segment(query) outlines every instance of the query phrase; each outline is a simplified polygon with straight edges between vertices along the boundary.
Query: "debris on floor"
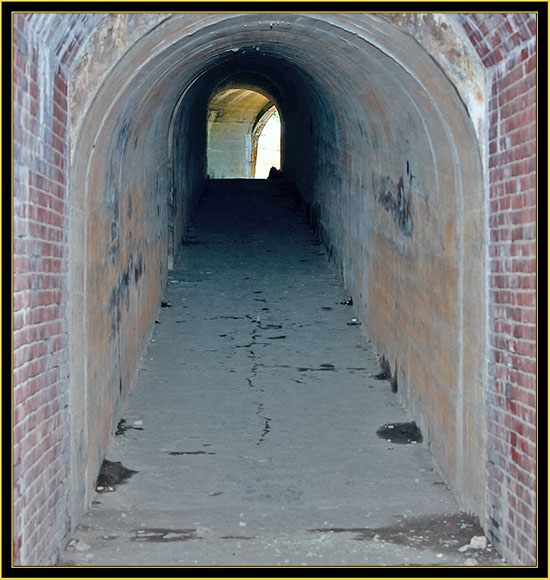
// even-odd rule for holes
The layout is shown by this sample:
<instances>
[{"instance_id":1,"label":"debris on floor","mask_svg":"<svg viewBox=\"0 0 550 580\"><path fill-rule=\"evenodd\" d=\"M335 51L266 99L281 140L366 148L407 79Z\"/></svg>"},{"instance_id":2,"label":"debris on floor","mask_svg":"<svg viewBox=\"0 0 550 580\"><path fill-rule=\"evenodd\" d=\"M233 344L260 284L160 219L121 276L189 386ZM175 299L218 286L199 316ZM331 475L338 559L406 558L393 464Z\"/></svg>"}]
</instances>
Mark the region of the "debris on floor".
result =
<instances>
[{"instance_id":1,"label":"debris on floor","mask_svg":"<svg viewBox=\"0 0 550 580\"><path fill-rule=\"evenodd\" d=\"M122 418L117 425L117 431L116 429L115 435L122 435L129 429L140 430L144 430L143 427L128 425L125 419ZM135 420L134 425L140 425L143 423Z\"/></svg>"},{"instance_id":2,"label":"debris on floor","mask_svg":"<svg viewBox=\"0 0 550 580\"><path fill-rule=\"evenodd\" d=\"M135 474L139 472L137 471L126 468L119 462L113 462L105 459L102 464L98 477L96 487L96 491L113 491L116 485L124 483Z\"/></svg>"},{"instance_id":3,"label":"debris on floor","mask_svg":"<svg viewBox=\"0 0 550 580\"><path fill-rule=\"evenodd\" d=\"M92 548L89 544L84 541L77 538L72 538L68 544L67 548L72 548L78 551L83 552L88 551Z\"/></svg>"},{"instance_id":4,"label":"debris on floor","mask_svg":"<svg viewBox=\"0 0 550 580\"><path fill-rule=\"evenodd\" d=\"M412 422L385 424L375 432L379 437L395 443L403 444L420 443L424 440L421 431L414 421Z\"/></svg>"},{"instance_id":5,"label":"debris on floor","mask_svg":"<svg viewBox=\"0 0 550 580\"><path fill-rule=\"evenodd\" d=\"M459 548L459 552L464 552L471 549L476 550L486 549L488 544L486 536L473 536L469 543Z\"/></svg>"},{"instance_id":6,"label":"debris on floor","mask_svg":"<svg viewBox=\"0 0 550 580\"><path fill-rule=\"evenodd\" d=\"M391 380L391 367L389 361L382 355L380 362L380 369L381 369L379 373L372 377L378 380Z\"/></svg>"},{"instance_id":7,"label":"debris on floor","mask_svg":"<svg viewBox=\"0 0 550 580\"><path fill-rule=\"evenodd\" d=\"M197 529L174 529L153 528L149 529L140 529L135 531L135 536L130 538L131 540L141 542L166 542L185 541L195 539L202 539L197 533Z\"/></svg>"},{"instance_id":8,"label":"debris on floor","mask_svg":"<svg viewBox=\"0 0 550 580\"><path fill-rule=\"evenodd\" d=\"M442 557L444 553L448 554L465 551L465 547L469 549L476 545L476 558L467 558L463 564L467 566L473 566L481 564L492 565L501 563L501 558L488 542L476 518L463 512L410 517L400 516L396 523L386 527L344 528L329 528L309 529L313 533L351 533L356 541L372 541L384 544L404 545L413 546L419 549L430 549L438 552L435 557ZM471 542L465 546L458 547L467 540Z\"/></svg>"},{"instance_id":9,"label":"debris on floor","mask_svg":"<svg viewBox=\"0 0 550 580\"><path fill-rule=\"evenodd\" d=\"M200 450L202 451L171 451L167 452L168 454L173 456L188 455L215 455L215 453L211 452L207 452Z\"/></svg>"}]
</instances>

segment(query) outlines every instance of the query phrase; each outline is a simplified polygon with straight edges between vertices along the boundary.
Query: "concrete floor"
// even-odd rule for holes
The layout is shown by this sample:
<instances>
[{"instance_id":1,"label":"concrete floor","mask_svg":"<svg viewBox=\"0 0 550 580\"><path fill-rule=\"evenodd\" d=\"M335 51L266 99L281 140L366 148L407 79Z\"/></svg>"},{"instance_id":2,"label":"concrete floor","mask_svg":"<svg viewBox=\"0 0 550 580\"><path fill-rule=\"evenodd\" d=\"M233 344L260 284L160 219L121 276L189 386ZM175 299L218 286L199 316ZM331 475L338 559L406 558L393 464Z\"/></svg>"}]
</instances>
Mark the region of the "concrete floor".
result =
<instances>
[{"instance_id":1,"label":"concrete floor","mask_svg":"<svg viewBox=\"0 0 550 580\"><path fill-rule=\"evenodd\" d=\"M483 533L473 520L459 511L455 499L433 464L426 443L400 444L377 437L376 430L384 424L411 420L387 381L372 378L379 370L378 358L358 326L349 324L355 317L353 307L342 303L349 297L303 217L293 208L293 198L273 183L250 181L211 182L209 194L203 198L176 268L171 272L157 324L135 388L123 417L127 429L114 437L108 459L138 472L122 484L100 490L57 565L62 566L469 566L506 565L490 547L458 550Z\"/></svg>"}]
</instances>

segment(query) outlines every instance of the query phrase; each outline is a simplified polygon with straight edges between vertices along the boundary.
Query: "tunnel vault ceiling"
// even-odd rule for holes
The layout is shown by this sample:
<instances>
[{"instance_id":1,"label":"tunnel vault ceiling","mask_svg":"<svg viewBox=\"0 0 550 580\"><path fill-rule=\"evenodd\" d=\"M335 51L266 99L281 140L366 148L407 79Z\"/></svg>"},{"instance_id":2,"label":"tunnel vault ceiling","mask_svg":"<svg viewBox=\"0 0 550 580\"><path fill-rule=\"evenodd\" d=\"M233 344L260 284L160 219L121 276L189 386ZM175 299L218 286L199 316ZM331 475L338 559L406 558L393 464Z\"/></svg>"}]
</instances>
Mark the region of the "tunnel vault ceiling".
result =
<instances>
[{"instance_id":1,"label":"tunnel vault ceiling","mask_svg":"<svg viewBox=\"0 0 550 580\"><path fill-rule=\"evenodd\" d=\"M73 429L77 437L75 447L87 448L89 490L108 440L97 433L108 433L123 399L133 383L164 285L206 175L206 106L213 93L237 77L244 86L266 93L275 101L283 119L283 172L298 190L332 260L339 266L371 339L389 361L406 403L426 434L441 469L448 475L464 508L480 515L484 509L484 482L479 473L486 434L483 400L485 339L485 211L483 194L484 108L483 70L452 16L419 15L409 18L363 14L123 14L105 17L74 65L71 88L72 274L74 296L82 297L72 314L74 383L86 386L74 394Z\"/></svg>"},{"instance_id":2,"label":"tunnel vault ceiling","mask_svg":"<svg viewBox=\"0 0 550 580\"><path fill-rule=\"evenodd\" d=\"M155 86L166 75L175 94L180 93L191 83L195 82L216 64L222 62L228 68L227 75L235 72L236 57L255 57L259 65L257 73L268 73L265 56L282 57L288 67L301 65L300 53L321 65L330 63L343 57L354 48L365 52L368 42L372 57L377 51L394 59L409 71L416 69L419 51L430 56L447 75L467 105L478 135L483 135L480 110L484 109L484 73L479 59L465 38L458 20L461 15L423 15L413 14L363 15L329 14L324 15L262 14L230 15L204 14L116 14L104 19L74 65L72 126L77 130L99 87L116 65L119 87L135 76L135 81L143 80L147 74L151 74L149 86ZM78 90L85 85L86 91Z\"/></svg>"}]
</instances>

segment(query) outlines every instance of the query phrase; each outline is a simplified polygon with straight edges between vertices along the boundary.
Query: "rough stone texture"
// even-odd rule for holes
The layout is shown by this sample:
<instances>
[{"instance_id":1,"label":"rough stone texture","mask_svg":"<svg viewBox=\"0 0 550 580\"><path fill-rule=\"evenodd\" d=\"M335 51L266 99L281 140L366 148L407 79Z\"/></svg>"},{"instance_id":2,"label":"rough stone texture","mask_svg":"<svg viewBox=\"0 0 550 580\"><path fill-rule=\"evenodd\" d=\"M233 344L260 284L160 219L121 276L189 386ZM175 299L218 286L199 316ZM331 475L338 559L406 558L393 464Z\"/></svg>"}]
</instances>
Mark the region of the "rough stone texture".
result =
<instances>
[{"instance_id":1,"label":"rough stone texture","mask_svg":"<svg viewBox=\"0 0 550 580\"><path fill-rule=\"evenodd\" d=\"M305 208L355 299L369 337L390 362L403 400L424 432L438 464L447 474L462 507L479 515L492 541L512 563L533 564L536 555L535 512L536 275L535 52L536 18L531 14L462 14L407 18L394 15L206 14L20 14L13 17L14 43L14 559L23 564L51 563L87 506L117 415L132 384L154 322L168 267L172 266L206 173L206 104L214 88L234 73L262 75L254 85L274 95L283 119L283 170L303 196ZM481 102L488 102L488 118L480 113ZM480 59L464 45L466 37Z\"/></svg>"},{"instance_id":2,"label":"rough stone texture","mask_svg":"<svg viewBox=\"0 0 550 580\"><path fill-rule=\"evenodd\" d=\"M486 109L488 97L485 90L485 70L483 65L476 56L476 50L461 24L462 20L467 15L457 14L446 14L398 13L396 14L384 14L383 18L405 32L422 45L424 49L434 57L456 89L467 108L479 142L479 146L485 156L487 121Z\"/></svg>"}]
</instances>

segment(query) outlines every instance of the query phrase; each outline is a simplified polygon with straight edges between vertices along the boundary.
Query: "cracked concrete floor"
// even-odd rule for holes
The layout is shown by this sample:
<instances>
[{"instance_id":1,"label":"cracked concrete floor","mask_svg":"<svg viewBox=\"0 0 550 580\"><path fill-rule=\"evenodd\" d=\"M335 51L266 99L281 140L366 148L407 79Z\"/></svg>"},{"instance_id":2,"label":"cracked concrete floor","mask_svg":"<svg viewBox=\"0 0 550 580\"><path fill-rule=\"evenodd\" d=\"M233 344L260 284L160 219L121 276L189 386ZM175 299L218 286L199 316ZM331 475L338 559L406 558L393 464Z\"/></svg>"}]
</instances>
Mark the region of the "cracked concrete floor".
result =
<instances>
[{"instance_id":1,"label":"cracked concrete floor","mask_svg":"<svg viewBox=\"0 0 550 580\"><path fill-rule=\"evenodd\" d=\"M57 566L368 566L496 566L505 564L492 549L472 546L483 532L470 517L460 512L451 492L434 466L426 443L400 445L377 437L376 430L384 424L411 420L387 381L373 379L379 371L378 358L356 323L353 307L342 303L349 297L303 217L293 209L293 198L273 182L236 181L212 182L209 194L203 198L176 267L171 272L153 337L123 417L126 428L114 437L107 458L138 472L111 491L99 490Z\"/></svg>"}]
</instances>

